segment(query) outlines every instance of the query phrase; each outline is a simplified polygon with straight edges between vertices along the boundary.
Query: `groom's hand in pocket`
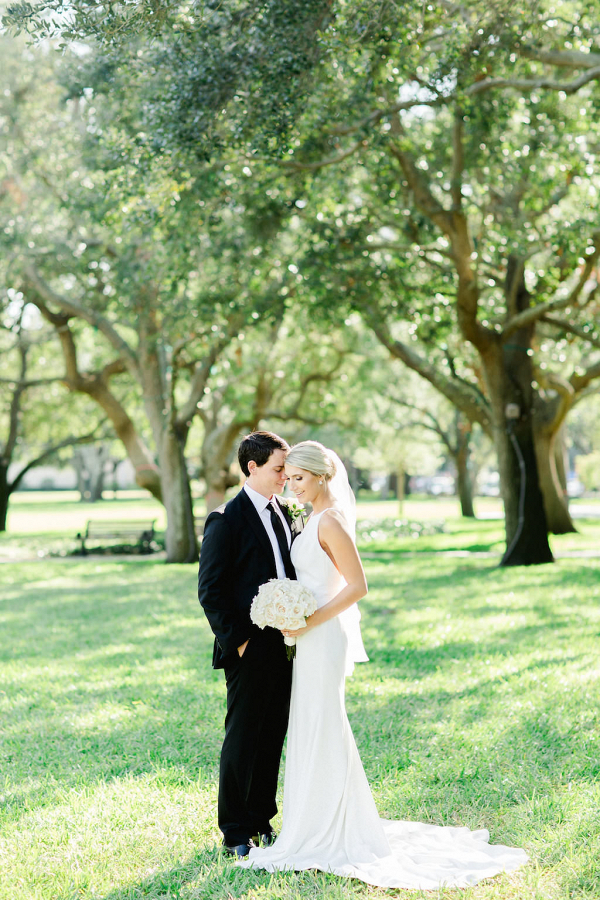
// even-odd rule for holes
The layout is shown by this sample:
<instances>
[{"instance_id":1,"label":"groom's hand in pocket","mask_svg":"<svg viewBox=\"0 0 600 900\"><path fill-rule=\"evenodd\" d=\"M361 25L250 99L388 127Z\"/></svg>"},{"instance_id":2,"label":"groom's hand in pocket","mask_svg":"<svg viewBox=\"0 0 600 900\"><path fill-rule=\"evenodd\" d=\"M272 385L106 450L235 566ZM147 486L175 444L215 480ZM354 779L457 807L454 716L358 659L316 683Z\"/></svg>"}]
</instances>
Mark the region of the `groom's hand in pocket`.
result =
<instances>
[{"instance_id":1,"label":"groom's hand in pocket","mask_svg":"<svg viewBox=\"0 0 600 900\"><path fill-rule=\"evenodd\" d=\"M239 656L242 657L245 651L249 641L248 640L245 642L237 648Z\"/></svg>"}]
</instances>

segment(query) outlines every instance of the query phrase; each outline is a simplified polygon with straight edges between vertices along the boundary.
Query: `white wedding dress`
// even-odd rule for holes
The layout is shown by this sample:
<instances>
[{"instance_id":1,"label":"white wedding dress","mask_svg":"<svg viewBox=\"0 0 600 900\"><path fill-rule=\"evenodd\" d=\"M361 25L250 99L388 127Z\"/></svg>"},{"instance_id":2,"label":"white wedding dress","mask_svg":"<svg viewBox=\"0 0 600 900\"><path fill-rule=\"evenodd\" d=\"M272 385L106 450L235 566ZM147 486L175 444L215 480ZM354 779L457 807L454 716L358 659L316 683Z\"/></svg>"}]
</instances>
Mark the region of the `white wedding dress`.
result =
<instances>
[{"instance_id":1,"label":"white wedding dress","mask_svg":"<svg viewBox=\"0 0 600 900\"><path fill-rule=\"evenodd\" d=\"M355 648L348 654L349 636L356 632L345 613L298 637L294 664L284 786L283 823L279 836L271 847L254 849L240 865L273 871L317 869L337 875L356 878L376 886L415 889L436 889L442 886L466 887L503 871L512 871L528 860L523 850L488 844L488 832L402 821L387 821L379 818L346 714L344 697L345 677L361 654ZM339 592L345 583L317 539L320 514L312 516L292 547L292 558L299 582L312 589L320 607Z\"/></svg>"}]
</instances>

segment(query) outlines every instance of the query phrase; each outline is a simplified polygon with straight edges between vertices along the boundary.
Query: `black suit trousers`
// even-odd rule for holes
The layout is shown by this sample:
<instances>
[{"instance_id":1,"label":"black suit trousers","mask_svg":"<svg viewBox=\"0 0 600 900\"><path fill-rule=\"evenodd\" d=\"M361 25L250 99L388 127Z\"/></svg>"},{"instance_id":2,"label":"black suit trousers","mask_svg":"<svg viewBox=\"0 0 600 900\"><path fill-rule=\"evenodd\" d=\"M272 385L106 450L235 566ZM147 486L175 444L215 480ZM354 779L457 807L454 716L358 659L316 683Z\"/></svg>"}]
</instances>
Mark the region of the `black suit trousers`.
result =
<instances>
[{"instance_id":1,"label":"black suit trousers","mask_svg":"<svg viewBox=\"0 0 600 900\"><path fill-rule=\"evenodd\" d=\"M225 843L231 846L246 842L252 835L269 832L271 828L270 819L277 813L276 796L279 765L288 722L291 685L292 663L288 660L282 634L275 629L268 627L253 634L242 657L228 656L224 665L227 688L227 712L225 722L225 736L221 754L218 808L219 826L224 835Z\"/></svg>"}]
</instances>

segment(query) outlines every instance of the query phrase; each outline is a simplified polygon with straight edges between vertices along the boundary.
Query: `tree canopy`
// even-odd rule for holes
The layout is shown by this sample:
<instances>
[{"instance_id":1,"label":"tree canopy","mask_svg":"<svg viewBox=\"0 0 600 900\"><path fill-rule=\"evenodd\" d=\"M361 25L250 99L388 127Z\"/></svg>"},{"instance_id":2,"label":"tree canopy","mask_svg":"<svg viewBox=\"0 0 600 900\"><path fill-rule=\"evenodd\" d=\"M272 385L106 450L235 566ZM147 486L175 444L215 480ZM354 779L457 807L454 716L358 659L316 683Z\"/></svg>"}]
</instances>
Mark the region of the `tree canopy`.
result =
<instances>
[{"instance_id":1,"label":"tree canopy","mask_svg":"<svg viewBox=\"0 0 600 900\"><path fill-rule=\"evenodd\" d=\"M186 375L194 385L193 364L210 367L244 324L273 321L298 302L335 327L356 310L390 353L430 382L469 420L492 436L497 452L506 512L507 564L550 561L545 518L553 530L570 528L557 467L561 428L568 412L599 378L597 170L600 61L598 2L520 2L419 4L374 0L307 2L291 9L279 0L255 3L72 3L67 12L55 1L11 4L3 21L45 40L62 36L68 59L61 77L83 125L82 155L105 189L79 212L100 232L120 237L113 257L104 249L102 290L89 264L102 264L93 241L80 253L93 310L82 318L107 336L107 322L120 342L122 366L134 372L131 337L157 301L151 332L172 349L186 337ZM62 298L61 314L74 316L73 298Z\"/></svg>"}]
</instances>

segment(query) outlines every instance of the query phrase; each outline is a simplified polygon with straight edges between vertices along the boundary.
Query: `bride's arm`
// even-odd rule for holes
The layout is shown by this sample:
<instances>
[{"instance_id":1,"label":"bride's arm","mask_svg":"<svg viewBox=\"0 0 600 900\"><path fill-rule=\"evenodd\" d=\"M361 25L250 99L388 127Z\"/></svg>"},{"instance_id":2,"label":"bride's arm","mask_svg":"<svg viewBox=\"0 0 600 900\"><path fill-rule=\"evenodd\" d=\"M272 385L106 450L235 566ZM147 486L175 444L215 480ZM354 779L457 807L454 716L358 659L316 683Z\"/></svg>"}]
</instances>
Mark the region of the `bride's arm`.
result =
<instances>
[{"instance_id":1,"label":"bride's arm","mask_svg":"<svg viewBox=\"0 0 600 900\"><path fill-rule=\"evenodd\" d=\"M348 530L344 517L334 510L328 510L323 515L319 523L319 542L347 583L345 587L327 603L306 619L306 627L293 631L284 631L284 635L297 636L335 617L366 595L368 590L365 574L354 540Z\"/></svg>"}]
</instances>

